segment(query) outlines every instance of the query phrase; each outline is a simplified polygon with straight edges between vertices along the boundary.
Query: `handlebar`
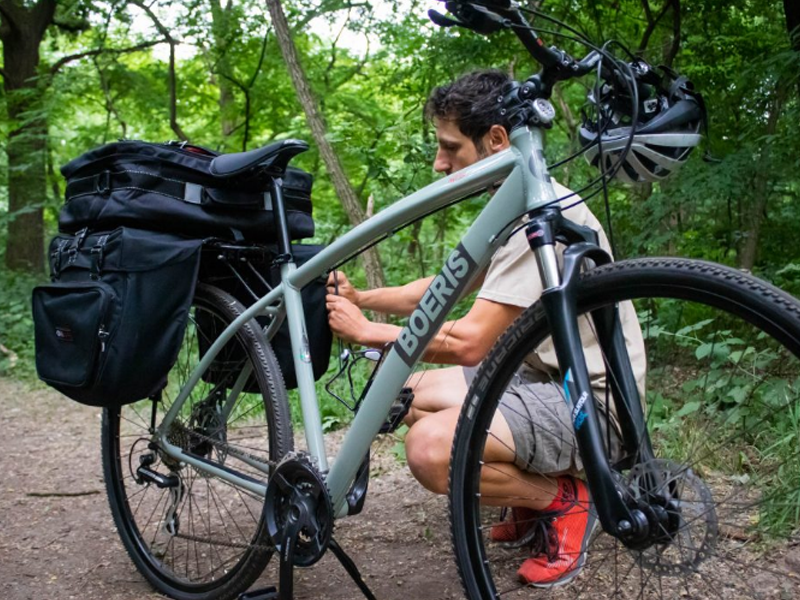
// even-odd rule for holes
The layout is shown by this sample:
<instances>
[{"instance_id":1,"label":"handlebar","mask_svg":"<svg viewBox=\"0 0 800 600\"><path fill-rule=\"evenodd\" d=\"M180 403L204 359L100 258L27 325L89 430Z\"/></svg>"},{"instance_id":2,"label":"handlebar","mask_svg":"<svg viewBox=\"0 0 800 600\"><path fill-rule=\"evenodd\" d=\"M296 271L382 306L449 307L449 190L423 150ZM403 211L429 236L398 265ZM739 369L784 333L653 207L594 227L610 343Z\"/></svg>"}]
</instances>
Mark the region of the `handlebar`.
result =
<instances>
[{"instance_id":1,"label":"handlebar","mask_svg":"<svg viewBox=\"0 0 800 600\"><path fill-rule=\"evenodd\" d=\"M484 34L490 34L505 28L511 28L520 41L534 59L542 65L542 71L538 77L542 85L541 89L537 91L545 97L549 96L553 83L587 75L601 59L601 54L594 50L582 59L577 61L566 52L555 47L547 47L525 18L516 2L509 0L444 0L446 10L456 18L443 15L434 10L429 10L428 14L434 23L443 27L460 26Z\"/></svg>"}]
</instances>

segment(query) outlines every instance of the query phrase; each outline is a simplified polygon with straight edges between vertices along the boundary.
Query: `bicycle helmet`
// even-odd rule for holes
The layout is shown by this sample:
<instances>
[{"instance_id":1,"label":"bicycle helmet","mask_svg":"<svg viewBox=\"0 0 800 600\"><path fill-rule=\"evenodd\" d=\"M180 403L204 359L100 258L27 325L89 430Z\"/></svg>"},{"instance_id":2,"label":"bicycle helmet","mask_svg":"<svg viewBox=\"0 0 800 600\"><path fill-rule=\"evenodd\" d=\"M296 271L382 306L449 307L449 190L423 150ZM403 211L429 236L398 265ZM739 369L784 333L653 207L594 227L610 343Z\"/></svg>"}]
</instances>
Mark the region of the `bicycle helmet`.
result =
<instances>
[{"instance_id":1,"label":"bicycle helmet","mask_svg":"<svg viewBox=\"0 0 800 600\"><path fill-rule=\"evenodd\" d=\"M596 101L593 93L589 93L589 102L598 106L600 118L595 121L585 117L579 132L580 139L585 148L585 157L591 165L600 167L601 151L604 162L602 172L609 172L621 158L632 135L630 148L616 174L617 178L630 184L663 180L683 164L693 148L699 144L706 117L702 97L694 91L691 82L664 67L655 70L641 60L630 64L638 91L639 107L636 126L631 125L632 101L625 85L606 82L600 90L600 101ZM599 131L603 131L598 144Z\"/></svg>"}]
</instances>

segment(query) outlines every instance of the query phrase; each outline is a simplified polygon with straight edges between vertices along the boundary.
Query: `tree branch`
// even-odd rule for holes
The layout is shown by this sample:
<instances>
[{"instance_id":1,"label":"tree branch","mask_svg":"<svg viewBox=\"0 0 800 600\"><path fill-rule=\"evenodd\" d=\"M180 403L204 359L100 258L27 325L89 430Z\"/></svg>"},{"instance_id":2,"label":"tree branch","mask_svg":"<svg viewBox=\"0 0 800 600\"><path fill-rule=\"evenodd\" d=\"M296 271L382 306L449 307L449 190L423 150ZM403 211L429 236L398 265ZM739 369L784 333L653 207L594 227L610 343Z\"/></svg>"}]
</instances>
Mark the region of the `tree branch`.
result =
<instances>
[{"instance_id":1,"label":"tree branch","mask_svg":"<svg viewBox=\"0 0 800 600\"><path fill-rule=\"evenodd\" d=\"M61 58L50 68L50 76L56 75L62 67L71 62L83 58L101 55L106 53L111 54L122 54L134 52L154 46L164 42L164 40L156 40L141 43L135 46L124 48L100 48L88 51L78 53Z\"/></svg>"},{"instance_id":2,"label":"tree branch","mask_svg":"<svg viewBox=\"0 0 800 600\"><path fill-rule=\"evenodd\" d=\"M259 60L251 78L248 84L248 88L252 88L256 80L262 69L266 54L269 36L269 28L265 33L263 41L260 55Z\"/></svg>"},{"instance_id":3,"label":"tree branch","mask_svg":"<svg viewBox=\"0 0 800 600\"><path fill-rule=\"evenodd\" d=\"M46 30L53 21L57 4L56 0L40 0L33 7L30 12L34 22L32 23L40 39L43 37Z\"/></svg>"},{"instance_id":4,"label":"tree branch","mask_svg":"<svg viewBox=\"0 0 800 600\"><path fill-rule=\"evenodd\" d=\"M130 4L136 6L145 12L151 20L159 33L161 34L169 45L169 58L168 81L169 93L170 97L169 102L169 112L170 126L174 133L183 141L188 141L188 138L181 128L177 120L177 100L176 83L175 60L175 47L178 42L171 36L169 29L162 24L150 7L139 0L130 0Z\"/></svg>"},{"instance_id":5,"label":"tree branch","mask_svg":"<svg viewBox=\"0 0 800 600\"><path fill-rule=\"evenodd\" d=\"M669 8L672 4L672 0L666 0L660 12L653 18L652 12L649 6L649 0L642 0L648 23L638 49L637 54L641 56L642 54L647 48L650 38L654 32L658 24L664 16Z\"/></svg>"},{"instance_id":6,"label":"tree branch","mask_svg":"<svg viewBox=\"0 0 800 600\"><path fill-rule=\"evenodd\" d=\"M177 102L175 64L175 42L169 44L170 49L169 60L169 83L170 103L169 108L171 130L183 141L188 141L188 138L179 125L177 119Z\"/></svg>"},{"instance_id":7,"label":"tree branch","mask_svg":"<svg viewBox=\"0 0 800 600\"><path fill-rule=\"evenodd\" d=\"M91 27L91 25L87 20L77 21L65 21L59 20L54 17L52 24L60 29L72 33L79 33L85 31Z\"/></svg>"},{"instance_id":8,"label":"tree branch","mask_svg":"<svg viewBox=\"0 0 800 600\"><path fill-rule=\"evenodd\" d=\"M105 73L101 67L96 57L93 61L99 77L105 101L104 110L105 108L107 116L106 123L106 139L108 136L108 131L110 128L110 116L113 115L119 123L122 129L122 137L127 138L127 125L114 104L114 99L111 93L110 85Z\"/></svg>"},{"instance_id":9,"label":"tree branch","mask_svg":"<svg viewBox=\"0 0 800 600\"><path fill-rule=\"evenodd\" d=\"M354 8L361 7L372 8L368 2L347 2L341 5L338 0L329 0L331 1L321 3L317 10L311 13L307 14L301 19L296 22L293 29L301 31L307 26L310 21L325 14L334 13L345 9L350 10Z\"/></svg>"},{"instance_id":10,"label":"tree branch","mask_svg":"<svg viewBox=\"0 0 800 600\"><path fill-rule=\"evenodd\" d=\"M664 59L664 65L671 68L674 60L680 48L681 38L681 13L680 0L670 0L673 7L673 34L671 46Z\"/></svg>"},{"instance_id":11,"label":"tree branch","mask_svg":"<svg viewBox=\"0 0 800 600\"><path fill-rule=\"evenodd\" d=\"M0 23L0 33L4 36L8 34L12 28L18 28L17 21L19 8L7 0L0 0L0 17L2 17L2 21Z\"/></svg>"}]
</instances>

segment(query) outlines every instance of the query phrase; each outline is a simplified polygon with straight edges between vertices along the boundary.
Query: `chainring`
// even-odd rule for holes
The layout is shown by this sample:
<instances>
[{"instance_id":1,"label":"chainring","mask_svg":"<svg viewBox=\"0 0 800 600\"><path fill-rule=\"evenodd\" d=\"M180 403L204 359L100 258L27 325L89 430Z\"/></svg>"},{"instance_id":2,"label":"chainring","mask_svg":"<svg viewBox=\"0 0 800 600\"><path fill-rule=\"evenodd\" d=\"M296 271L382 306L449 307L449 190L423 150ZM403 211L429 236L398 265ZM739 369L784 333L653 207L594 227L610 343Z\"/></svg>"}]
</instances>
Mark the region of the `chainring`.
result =
<instances>
[{"instance_id":1,"label":"chainring","mask_svg":"<svg viewBox=\"0 0 800 600\"><path fill-rule=\"evenodd\" d=\"M294 550L293 565L303 567L313 565L324 555L332 538L334 522L332 505L329 493L323 478L308 456L300 454L290 454L281 461L271 476L268 484L264 506L264 519L269 533L276 547L282 550L291 514L297 514L298 504L302 504L308 517L298 534Z\"/></svg>"}]
</instances>

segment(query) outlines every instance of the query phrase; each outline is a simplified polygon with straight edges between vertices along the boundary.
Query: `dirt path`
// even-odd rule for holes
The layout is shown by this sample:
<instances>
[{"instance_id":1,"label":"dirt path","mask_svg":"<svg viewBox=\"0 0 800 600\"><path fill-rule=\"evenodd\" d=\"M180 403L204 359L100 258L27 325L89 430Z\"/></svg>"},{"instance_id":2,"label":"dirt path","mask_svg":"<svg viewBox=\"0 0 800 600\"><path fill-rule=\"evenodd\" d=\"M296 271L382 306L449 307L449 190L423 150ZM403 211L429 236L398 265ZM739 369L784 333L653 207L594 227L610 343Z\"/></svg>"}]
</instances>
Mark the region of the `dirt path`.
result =
<instances>
[{"instance_id":1,"label":"dirt path","mask_svg":"<svg viewBox=\"0 0 800 600\"><path fill-rule=\"evenodd\" d=\"M136 571L117 537L106 500L100 460L100 411L74 403L46 389L32 390L0 377L0 410L2 473L0 480L0 597L4 600L42 599L129 600L160 598ZM392 457L386 444L378 448L377 472L373 478L363 514L337 524L336 538L355 560L377 597L382 600L431 599L453 599L462 597L451 552L445 499L426 493ZM360 594L334 557L329 554L312 568L296 571L295 598L357 599ZM267 585L277 579L271 565L258 584Z\"/></svg>"},{"instance_id":2,"label":"dirt path","mask_svg":"<svg viewBox=\"0 0 800 600\"><path fill-rule=\"evenodd\" d=\"M100 448L100 410L80 406L46 389L34 389L0 378L0 458L0 600L54 599L99 600L160 599L135 569L122 546L111 520L101 473ZM373 478L363 514L338 522L335 537L355 561L379 600L451 600L463 597L452 557L446 501L423 490L389 452L393 439L377 443L373 457ZM772 551L769 563L792 577L793 583L766 570L737 591L733 589L743 581L736 562L701 577L689 577L683 592L669 591L662 597L762 599L786 600L800 597L800 540ZM313 568L296 570L295 599L355 600L363 597L330 552ZM605 559L617 553L598 546L593 550L597 565L587 566L578 583L555 590L523 590L527 600L563 600L577 595L600 599L607 598L611 584ZM277 582L274 560L255 587ZM639 588L634 585L631 597L638 597ZM732 588L720 594L715 588ZM509 563L514 571L518 563Z\"/></svg>"}]
</instances>

